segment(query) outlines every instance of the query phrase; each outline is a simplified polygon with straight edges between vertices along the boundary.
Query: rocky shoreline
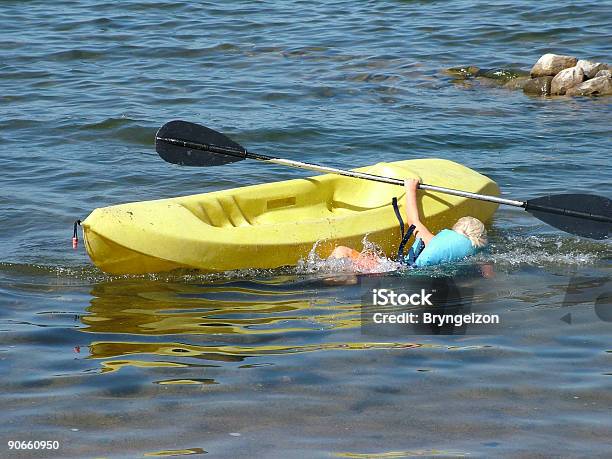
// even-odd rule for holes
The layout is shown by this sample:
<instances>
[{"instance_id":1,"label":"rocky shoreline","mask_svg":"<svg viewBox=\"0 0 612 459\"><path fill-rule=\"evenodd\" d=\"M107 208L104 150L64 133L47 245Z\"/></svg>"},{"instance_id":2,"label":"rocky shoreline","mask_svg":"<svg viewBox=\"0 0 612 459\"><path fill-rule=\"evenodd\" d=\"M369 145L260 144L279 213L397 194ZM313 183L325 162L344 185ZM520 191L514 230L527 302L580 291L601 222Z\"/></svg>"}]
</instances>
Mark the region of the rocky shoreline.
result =
<instances>
[{"instance_id":1,"label":"rocky shoreline","mask_svg":"<svg viewBox=\"0 0 612 459\"><path fill-rule=\"evenodd\" d=\"M535 64L530 71L507 69L483 69L473 66L448 68L445 73L452 76L456 82L466 82L475 79L481 83L487 85L501 86L511 89L521 89L527 94L545 96L595 96L612 95L612 72L607 64L585 60L580 60L572 56L549 54L544 54Z\"/></svg>"}]
</instances>

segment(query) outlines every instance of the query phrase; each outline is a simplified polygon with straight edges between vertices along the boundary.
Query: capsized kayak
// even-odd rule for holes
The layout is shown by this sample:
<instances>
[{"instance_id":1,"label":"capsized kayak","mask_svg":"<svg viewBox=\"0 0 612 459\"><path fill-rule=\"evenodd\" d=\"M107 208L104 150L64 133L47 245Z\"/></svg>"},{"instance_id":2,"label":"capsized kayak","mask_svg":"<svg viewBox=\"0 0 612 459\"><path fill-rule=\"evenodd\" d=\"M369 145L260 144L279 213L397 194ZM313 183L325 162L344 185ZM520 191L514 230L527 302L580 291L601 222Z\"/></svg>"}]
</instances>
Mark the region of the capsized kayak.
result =
<instances>
[{"instance_id":1,"label":"capsized kayak","mask_svg":"<svg viewBox=\"0 0 612 459\"><path fill-rule=\"evenodd\" d=\"M337 246L341 244L361 250L363 236L367 234L368 241L376 243L389 256L394 255L400 240L399 225L391 203L396 196L405 216L404 190L399 186L330 174L181 197L124 204L96 209L82 222L86 248L93 262L103 271L113 274L141 274L185 268L214 272L247 268L272 268L296 264L301 259L306 257L318 240L317 253L324 258ZM498 185L489 178L455 162L441 159L418 159L376 164L354 170L394 178L421 178L422 182L471 192L499 196ZM498 204L422 190L419 194L420 210L424 222L433 233L451 227L458 218L470 215L486 223L495 212Z\"/></svg>"}]
</instances>

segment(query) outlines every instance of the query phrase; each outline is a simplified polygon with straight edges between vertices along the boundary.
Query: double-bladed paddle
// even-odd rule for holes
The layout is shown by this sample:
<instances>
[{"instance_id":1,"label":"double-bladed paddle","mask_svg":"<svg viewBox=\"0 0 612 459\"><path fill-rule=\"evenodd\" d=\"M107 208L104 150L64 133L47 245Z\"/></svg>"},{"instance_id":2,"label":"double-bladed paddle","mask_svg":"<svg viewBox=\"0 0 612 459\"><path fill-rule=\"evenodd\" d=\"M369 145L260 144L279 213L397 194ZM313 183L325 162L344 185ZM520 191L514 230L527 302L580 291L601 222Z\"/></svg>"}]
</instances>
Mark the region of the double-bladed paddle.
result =
<instances>
[{"instance_id":1,"label":"double-bladed paddle","mask_svg":"<svg viewBox=\"0 0 612 459\"><path fill-rule=\"evenodd\" d=\"M246 159L253 159L293 167L398 185L403 185L403 180L354 171L350 171L248 152L246 149L223 134L206 127L185 121L176 120L167 123L159 129L156 135L156 150L165 161L176 164L190 166L214 166L226 164ZM588 194L563 194L546 196L525 201L512 200L425 184L418 184L421 189L522 208L545 223L569 233L594 239L607 239L612 226L612 201L605 197Z\"/></svg>"}]
</instances>

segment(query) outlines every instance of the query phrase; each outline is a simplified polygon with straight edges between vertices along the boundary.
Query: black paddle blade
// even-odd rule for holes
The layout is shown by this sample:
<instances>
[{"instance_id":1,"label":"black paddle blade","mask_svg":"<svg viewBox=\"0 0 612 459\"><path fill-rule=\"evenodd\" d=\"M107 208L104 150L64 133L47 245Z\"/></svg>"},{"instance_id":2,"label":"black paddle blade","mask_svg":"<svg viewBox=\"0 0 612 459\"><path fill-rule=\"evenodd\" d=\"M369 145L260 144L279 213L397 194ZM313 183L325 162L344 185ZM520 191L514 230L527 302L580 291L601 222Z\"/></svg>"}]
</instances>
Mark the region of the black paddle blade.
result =
<instances>
[{"instance_id":1,"label":"black paddle blade","mask_svg":"<svg viewBox=\"0 0 612 459\"><path fill-rule=\"evenodd\" d=\"M188 166L215 166L235 162L246 158L246 151L243 147L219 132L197 124L179 120L175 120L167 123L160 128L156 135L156 151L165 161L176 164Z\"/></svg>"},{"instance_id":2,"label":"black paddle blade","mask_svg":"<svg viewBox=\"0 0 612 459\"><path fill-rule=\"evenodd\" d=\"M550 225L569 233L593 239L607 239L612 228L612 201L606 197L586 194L564 194L560 195L545 196L525 202L525 209L539 219Z\"/></svg>"}]
</instances>

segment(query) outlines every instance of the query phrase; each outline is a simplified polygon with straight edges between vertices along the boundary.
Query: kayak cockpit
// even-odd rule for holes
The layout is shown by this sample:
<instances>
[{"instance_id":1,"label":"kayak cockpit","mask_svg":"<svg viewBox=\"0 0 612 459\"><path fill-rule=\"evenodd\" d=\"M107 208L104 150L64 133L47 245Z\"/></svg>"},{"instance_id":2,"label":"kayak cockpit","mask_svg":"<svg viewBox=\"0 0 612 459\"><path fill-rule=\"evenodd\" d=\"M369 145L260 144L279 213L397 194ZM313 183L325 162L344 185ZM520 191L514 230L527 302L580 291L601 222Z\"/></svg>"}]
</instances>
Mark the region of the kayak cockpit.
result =
<instances>
[{"instance_id":1,"label":"kayak cockpit","mask_svg":"<svg viewBox=\"0 0 612 459\"><path fill-rule=\"evenodd\" d=\"M261 185L255 195L248 187L231 190L221 193L212 193L188 197L180 199L180 203L204 223L217 228L277 225L281 223L318 221L333 218L340 218L389 206L393 197L403 196L403 190L396 186L334 175L323 176L292 180L271 186ZM403 177L414 176L413 172L405 168L381 163L368 168L368 172L382 175Z\"/></svg>"}]
</instances>

